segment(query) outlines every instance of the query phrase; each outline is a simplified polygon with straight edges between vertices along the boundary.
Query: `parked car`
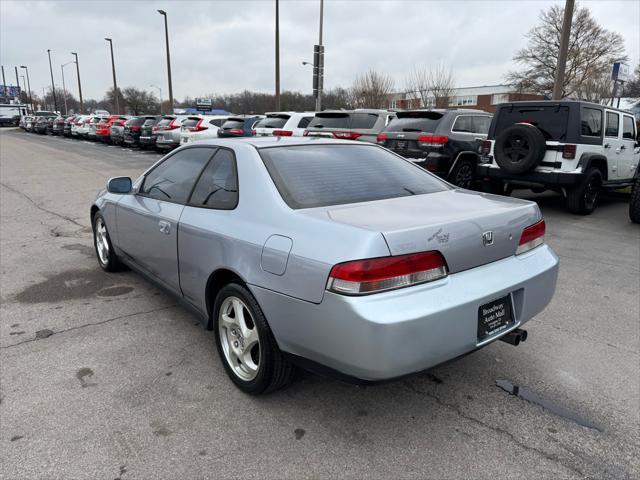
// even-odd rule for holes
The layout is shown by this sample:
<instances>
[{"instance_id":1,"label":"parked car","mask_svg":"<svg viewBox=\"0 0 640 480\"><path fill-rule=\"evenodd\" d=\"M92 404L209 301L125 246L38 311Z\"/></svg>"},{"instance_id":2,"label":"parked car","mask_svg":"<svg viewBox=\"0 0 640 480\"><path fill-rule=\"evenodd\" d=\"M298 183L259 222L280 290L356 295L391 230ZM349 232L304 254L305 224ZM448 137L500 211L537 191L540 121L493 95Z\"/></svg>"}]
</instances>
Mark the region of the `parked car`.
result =
<instances>
[{"instance_id":1,"label":"parked car","mask_svg":"<svg viewBox=\"0 0 640 480\"><path fill-rule=\"evenodd\" d=\"M86 136L90 140L94 140L94 141L98 139L96 130L97 130L97 125L105 121L109 117L94 115L88 124L89 128Z\"/></svg>"},{"instance_id":2,"label":"parked car","mask_svg":"<svg viewBox=\"0 0 640 480\"><path fill-rule=\"evenodd\" d=\"M110 115L110 116L102 118L100 122L96 124L96 139L105 142L111 142L111 127L114 122L123 122L127 120L127 117L119 115Z\"/></svg>"},{"instance_id":3,"label":"parked car","mask_svg":"<svg viewBox=\"0 0 640 480\"><path fill-rule=\"evenodd\" d=\"M113 121L109 128L109 134L110 140L113 145L122 145L124 142L124 124L131 118L128 116L120 116L119 119Z\"/></svg>"},{"instance_id":4,"label":"parked car","mask_svg":"<svg viewBox=\"0 0 640 480\"><path fill-rule=\"evenodd\" d=\"M258 121L265 117L261 116L234 116L228 118L223 124L218 131L218 137L248 137L253 136L254 132L253 130Z\"/></svg>"},{"instance_id":5,"label":"parked car","mask_svg":"<svg viewBox=\"0 0 640 480\"><path fill-rule=\"evenodd\" d=\"M265 118L261 119L254 127L256 136L303 136L305 130L308 126L311 120L314 118L315 112L271 112L265 114Z\"/></svg>"},{"instance_id":6,"label":"parked car","mask_svg":"<svg viewBox=\"0 0 640 480\"><path fill-rule=\"evenodd\" d=\"M183 121L181 127L180 144L183 145L194 141L218 137L218 131L229 117L228 116L210 115L197 116L189 117Z\"/></svg>"},{"instance_id":7,"label":"parked car","mask_svg":"<svg viewBox=\"0 0 640 480\"><path fill-rule=\"evenodd\" d=\"M66 118L65 116L59 115L53 119L53 122L51 126L51 132L49 132L53 135L58 135L62 136L64 132L64 125Z\"/></svg>"},{"instance_id":8,"label":"parked car","mask_svg":"<svg viewBox=\"0 0 640 480\"><path fill-rule=\"evenodd\" d=\"M25 131L30 132L32 132L36 117L34 116L28 116L26 117L25 118Z\"/></svg>"},{"instance_id":9,"label":"parked car","mask_svg":"<svg viewBox=\"0 0 640 480\"><path fill-rule=\"evenodd\" d=\"M80 115L69 115L65 120L63 127L63 135L66 137L71 137L71 135L72 127L75 121L79 116Z\"/></svg>"},{"instance_id":10,"label":"parked car","mask_svg":"<svg viewBox=\"0 0 640 480\"><path fill-rule=\"evenodd\" d=\"M391 121L377 137L377 143L410 160L454 184L463 188L471 188L475 181L475 171L478 163L480 143L486 139L492 115L480 110L461 109L411 110L397 112L397 118Z\"/></svg>"},{"instance_id":11,"label":"parked car","mask_svg":"<svg viewBox=\"0 0 640 480\"><path fill-rule=\"evenodd\" d=\"M481 164L478 168L478 175L486 180L494 191L502 192L513 187L526 187L541 191L547 188L565 193L568 210L574 213L584 215L592 213L597 207L602 189L616 189L632 186L638 175L638 166L640 162L640 152L634 114L607 106L581 101L564 100L560 101L535 101L507 103L498 106L490 127L487 140L481 146Z\"/></svg>"},{"instance_id":12,"label":"parked car","mask_svg":"<svg viewBox=\"0 0 640 480\"><path fill-rule=\"evenodd\" d=\"M125 145L131 147L140 145L140 140L141 127L147 117L143 115L144 116L137 116L133 117L126 121L124 125L123 136L123 141Z\"/></svg>"},{"instance_id":13,"label":"parked car","mask_svg":"<svg viewBox=\"0 0 640 480\"><path fill-rule=\"evenodd\" d=\"M90 128L91 123L94 117L93 115L83 115L74 123L75 127L76 128L72 127L72 136L76 136L80 138L87 138Z\"/></svg>"},{"instance_id":14,"label":"parked car","mask_svg":"<svg viewBox=\"0 0 640 480\"><path fill-rule=\"evenodd\" d=\"M179 146L180 142L181 126L182 122L189 116L186 115L166 115L156 124L156 148L160 150L170 150Z\"/></svg>"},{"instance_id":15,"label":"parked car","mask_svg":"<svg viewBox=\"0 0 640 480\"><path fill-rule=\"evenodd\" d=\"M377 142L377 136L390 121L396 117L396 113L383 110L367 109L357 109L352 111L342 110L329 110L316 113L314 117L309 124L304 134L306 136L316 136L372 142L373 143Z\"/></svg>"},{"instance_id":16,"label":"parked car","mask_svg":"<svg viewBox=\"0 0 640 480\"><path fill-rule=\"evenodd\" d=\"M222 363L232 381L246 393L257 394L280 388L291 379L295 364L357 381L382 381L418 372L485 346L499 338L515 345L526 339L524 324L544 309L553 297L558 271L558 258L544 241L545 225L536 203L459 189L382 147L368 143L306 138L249 138L232 140L209 140L186 146L161 159L134 182L125 177L112 178L90 209L98 264L106 271L116 271L124 264L149 276L199 313L202 323L213 330Z\"/></svg>"},{"instance_id":17,"label":"parked car","mask_svg":"<svg viewBox=\"0 0 640 480\"><path fill-rule=\"evenodd\" d=\"M34 132L40 134L48 134L51 130L52 124L55 117L49 116L38 116L34 128Z\"/></svg>"},{"instance_id":18,"label":"parked car","mask_svg":"<svg viewBox=\"0 0 640 480\"><path fill-rule=\"evenodd\" d=\"M156 139L156 132L155 127L159 121L164 117L161 116L150 115L145 117L143 124L141 125L140 136L139 140L141 148L151 148L155 147Z\"/></svg>"}]
</instances>

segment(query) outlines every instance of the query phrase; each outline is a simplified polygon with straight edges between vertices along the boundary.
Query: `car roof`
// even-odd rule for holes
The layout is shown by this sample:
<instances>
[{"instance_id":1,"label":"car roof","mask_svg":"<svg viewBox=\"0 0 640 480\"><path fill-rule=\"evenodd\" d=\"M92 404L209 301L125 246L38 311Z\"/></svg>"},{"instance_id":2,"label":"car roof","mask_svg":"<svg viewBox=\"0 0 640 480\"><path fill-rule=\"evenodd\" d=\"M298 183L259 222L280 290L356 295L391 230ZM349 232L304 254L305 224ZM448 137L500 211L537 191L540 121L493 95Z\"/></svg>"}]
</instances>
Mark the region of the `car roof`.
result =
<instances>
[{"instance_id":1,"label":"car roof","mask_svg":"<svg viewBox=\"0 0 640 480\"><path fill-rule=\"evenodd\" d=\"M369 146L376 146L376 144L365 142L352 141L322 137L282 137L277 136L273 137L255 137L233 138L214 138L197 141L197 146L208 145L233 147L235 145L247 145L255 147L257 149L273 147L286 146L321 145L346 145Z\"/></svg>"},{"instance_id":2,"label":"car roof","mask_svg":"<svg viewBox=\"0 0 640 480\"><path fill-rule=\"evenodd\" d=\"M585 105L594 108L599 108L603 109L614 110L632 115L632 113L627 110L616 108L612 106L582 100L564 99L562 100L548 100L526 101L519 101L503 103L498 105L499 108L507 108L510 106L518 107L519 106L542 106L561 105L574 106Z\"/></svg>"}]
</instances>

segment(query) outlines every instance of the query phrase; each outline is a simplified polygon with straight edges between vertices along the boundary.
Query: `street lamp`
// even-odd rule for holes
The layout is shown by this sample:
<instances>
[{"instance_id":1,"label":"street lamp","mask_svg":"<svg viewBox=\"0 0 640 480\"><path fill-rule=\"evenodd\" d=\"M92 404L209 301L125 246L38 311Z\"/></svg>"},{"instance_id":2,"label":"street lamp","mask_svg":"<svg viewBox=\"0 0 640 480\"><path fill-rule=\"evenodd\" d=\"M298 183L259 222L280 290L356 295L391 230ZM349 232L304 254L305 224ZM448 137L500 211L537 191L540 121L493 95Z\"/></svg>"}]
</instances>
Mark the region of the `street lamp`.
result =
<instances>
[{"instance_id":1,"label":"street lamp","mask_svg":"<svg viewBox=\"0 0 640 480\"><path fill-rule=\"evenodd\" d=\"M275 0L275 71L275 110L278 111L280 110L280 52L279 29L279 0Z\"/></svg>"},{"instance_id":2,"label":"street lamp","mask_svg":"<svg viewBox=\"0 0 640 480\"><path fill-rule=\"evenodd\" d=\"M51 62L50 49L47 49L47 50L49 61L51 78L52 92L54 104L54 111L58 111L57 104L57 100L55 90L55 86L53 76L52 64Z\"/></svg>"},{"instance_id":3,"label":"street lamp","mask_svg":"<svg viewBox=\"0 0 640 480\"><path fill-rule=\"evenodd\" d=\"M106 38L105 36L105 40L109 42L111 55L112 70L114 87L113 91L114 95L114 101L115 115L120 113L118 93L116 78L114 58L112 40L111 38Z\"/></svg>"},{"instance_id":4,"label":"street lamp","mask_svg":"<svg viewBox=\"0 0 640 480\"><path fill-rule=\"evenodd\" d=\"M173 98L172 82L171 67L170 58L169 39L168 28L167 13L163 10L158 9L158 13L164 17L165 30L166 50L167 60L168 82L170 109L170 114L174 113L173 112L173 108L174 102Z\"/></svg>"},{"instance_id":5,"label":"street lamp","mask_svg":"<svg viewBox=\"0 0 640 480\"><path fill-rule=\"evenodd\" d=\"M74 54L77 73L77 77L79 93L80 109L80 113L83 113L84 109L83 108L83 100L81 86L79 69L78 58L78 54L75 52L71 52L72 56Z\"/></svg>"},{"instance_id":6,"label":"street lamp","mask_svg":"<svg viewBox=\"0 0 640 480\"><path fill-rule=\"evenodd\" d=\"M20 69L25 69L26 73L27 81L28 92L29 102L31 106L32 114L34 111L34 107L32 97L28 72L28 70L27 66L21 66Z\"/></svg>"},{"instance_id":7,"label":"street lamp","mask_svg":"<svg viewBox=\"0 0 640 480\"><path fill-rule=\"evenodd\" d=\"M159 90L160 110L160 114L162 114L162 91L161 87L153 85L149 85L151 86L149 87L156 88Z\"/></svg>"},{"instance_id":8,"label":"street lamp","mask_svg":"<svg viewBox=\"0 0 640 480\"><path fill-rule=\"evenodd\" d=\"M64 67L70 64L75 63L74 61L71 61L61 65L62 76L63 88L64 101L65 109L65 115L68 115L67 98L66 88L64 76Z\"/></svg>"}]
</instances>

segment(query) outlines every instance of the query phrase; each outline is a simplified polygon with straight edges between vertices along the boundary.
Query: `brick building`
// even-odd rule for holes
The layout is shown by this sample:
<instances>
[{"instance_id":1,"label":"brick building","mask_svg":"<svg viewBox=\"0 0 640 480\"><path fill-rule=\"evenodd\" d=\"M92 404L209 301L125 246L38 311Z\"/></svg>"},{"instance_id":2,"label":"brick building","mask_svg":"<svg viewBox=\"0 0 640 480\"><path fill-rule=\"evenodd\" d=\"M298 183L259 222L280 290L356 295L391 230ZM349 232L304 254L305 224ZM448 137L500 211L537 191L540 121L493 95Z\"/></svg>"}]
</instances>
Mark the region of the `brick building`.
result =
<instances>
[{"instance_id":1,"label":"brick building","mask_svg":"<svg viewBox=\"0 0 640 480\"><path fill-rule=\"evenodd\" d=\"M448 107L480 109L489 112L494 112L497 104L514 101L537 100L545 99L543 95L525 93L517 91L515 87L510 85L491 85L487 86L455 88L452 95L449 99ZM438 100L434 97L427 97L427 105L423 105L419 95L415 92L406 92L390 94L388 102L388 108L395 109L426 108L436 108L436 104L441 109L443 101Z\"/></svg>"}]
</instances>

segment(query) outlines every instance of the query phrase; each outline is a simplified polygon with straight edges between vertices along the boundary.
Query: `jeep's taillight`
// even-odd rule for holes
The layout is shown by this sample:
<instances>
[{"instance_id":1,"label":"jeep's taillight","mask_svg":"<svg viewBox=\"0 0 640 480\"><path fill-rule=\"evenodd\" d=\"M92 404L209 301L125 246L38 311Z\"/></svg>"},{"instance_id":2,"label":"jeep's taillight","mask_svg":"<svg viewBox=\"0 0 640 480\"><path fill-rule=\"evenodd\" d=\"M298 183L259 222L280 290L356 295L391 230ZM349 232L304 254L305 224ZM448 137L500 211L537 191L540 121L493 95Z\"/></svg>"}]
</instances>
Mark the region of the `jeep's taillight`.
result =
<instances>
[{"instance_id":1,"label":"jeep's taillight","mask_svg":"<svg viewBox=\"0 0 640 480\"><path fill-rule=\"evenodd\" d=\"M362 134L353 132L332 132L332 134L335 138L340 139L355 140L361 136L362 136Z\"/></svg>"},{"instance_id":2,"label":"jeep's taillight","mask_svg":"<svg viewBox=\"0 0 640 480\"><path fill-rule=\"evenodd\" d=\"M479 152L481 155L485 155L485 156L490 154L492 143L488 140L483 140L480 145Z\"/></svg>"},{"instance_id":3,"label":"jeep's taillight","mask_svg":"<svg viewBox=\"0 0 640 480\"><path fill-rule=\"evenodd\" d=\"M448 136L436 135L419 135L416 140L420 146L425 147L440 147L449 142Z\"/></svg>"},{"instance_id":4,"label":"jeep's taillight","mask_svg":"<svg viewBox=\"0 0 640 480\"><path fill-rule=\"evenodd\" d=\"M338 264L333 267L330 273L326 289L335 293L350 295L365 295L415 285L440 279L447 275L447 267L444 259L439 251L430 251L412 254L375 258L347 262Z\"/></svg>"},{"instance_id":5,"label":"jeep's taillight","mask_svg":"<svg viewBox=\"0 0 640 480\"><path fill-rule=\"evenodd\" d=\"M562 154L562 158L565 159L575 159L576 155L577 147L575 144L565 144L563 147Z\"/></svg>"},{"instance_id":6,"label":"jeep's taillight","mask_svg":"<svg viewBox=\"0 0 640 480\"><path fill-rule=\"evenodd\" d=\"M388 139L388 137L386 133L381 133L377 135L377 143L382 144L384 144Z\"/></svg>"},{"instance_id":7,"label":"jeep's taillight","mask_svg":"<svg viewBox=\"0 0 640 480\"><path fill-rule=\"evenodd\" d=\"M540 221L525 228L522 232L518 247L516 251L516 255L526 252L544 243L544 238L546 229L545 220L540 220Z\"/></svg>"}]
</instances>

